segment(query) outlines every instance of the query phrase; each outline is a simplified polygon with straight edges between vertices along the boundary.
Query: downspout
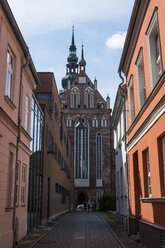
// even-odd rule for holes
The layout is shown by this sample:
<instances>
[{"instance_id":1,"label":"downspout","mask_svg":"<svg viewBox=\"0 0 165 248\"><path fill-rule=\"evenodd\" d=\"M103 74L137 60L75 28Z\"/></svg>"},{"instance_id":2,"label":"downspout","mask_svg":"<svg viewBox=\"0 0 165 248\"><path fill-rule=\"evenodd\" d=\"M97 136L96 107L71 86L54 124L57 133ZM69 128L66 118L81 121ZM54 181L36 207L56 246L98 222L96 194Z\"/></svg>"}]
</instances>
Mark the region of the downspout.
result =
<instances>
[{"instance_id":1,"label":"downspout","mask_svg":"<svg viewBox=\"0 0 165 248\"><path fill-rule=\"evenodd\" d=\"M21 66L20 77L19 96L18 109L18 133L16 147L16 160L14 176L14 181L15 179L14 186L14 194L13 211L13 220L12 224L13 234L13 248L17 247L16 232L16 202L17 198L16 191L16 171L18 162L18 158L19 144L20 140L21 124L21 103L22 97L21 93L22 89L22 74L23 70L29 63L30 55L28 50L28 52L25 57L26 61L25 64L24 64Z\"/></svg>"},{"instance_id":2,"label":"downspout","mask_svg":"<svg viewBox=\"0 0 165 248\"><path fill-rule=\"evenodd\" d=\"M128 224L127 222L128 226L128 235L130 235L130 221L129 223L130 215L130 204L129 189L129 179L128 164L128 155L126 147L127 143L127 138L126 131L127 133L126 126L126 110L127 112L126 107L126 92L123 93L125 94L122 94L124 101L124 123L125 127L123 128L125 128L124 133L125 131L125 144L126 158L127 174L127 189L128 205L128 211L127 220ZM121 74L121 69L119 72L119 75L122 80L122 81L119 86L120 88L123 85L124 81L124 79Z\"/></svg>"}]
</instances>

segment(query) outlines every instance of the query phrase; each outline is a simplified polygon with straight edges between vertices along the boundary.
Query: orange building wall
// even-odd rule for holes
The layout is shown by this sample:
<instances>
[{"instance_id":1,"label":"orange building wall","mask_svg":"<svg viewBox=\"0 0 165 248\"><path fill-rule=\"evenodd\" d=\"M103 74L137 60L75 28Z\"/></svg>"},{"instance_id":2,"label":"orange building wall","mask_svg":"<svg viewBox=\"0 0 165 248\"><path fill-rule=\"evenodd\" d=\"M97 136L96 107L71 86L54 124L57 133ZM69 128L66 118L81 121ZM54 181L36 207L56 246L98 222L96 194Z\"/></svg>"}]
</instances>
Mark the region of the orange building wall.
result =
<instances>
[{"instance_id":1,"label":"orange building wall","mask_svg":"<svg viewBox=\"0 0 165 248\"><path fill-rule=\"evenodd\" d=\"M133 155L137 150L138 154L139 171L140 179L141 193L140 198L144 198L144 180L142 158L142 151L147 148L149 149L149 153L151 176L151 182L152 198L157 198L161 197L161 193L160 178L158 146L157 140L160 135L165 131L165 112L154 124L140 140L134 146L129 152L129 177L130 199L131 211L132 215L136 215L135 190L135 184L133 174L134 173L133 166ZM151 92L150 66L149 63L149 54L147 36L145 33L150 21L154 10L156 5L158 8L158 21L161 47L162 69L163 72L165 69L165 38L165 31L164 27L165 17L164 15L165 11L165 1L156 1L150 1L150 2L137 42L133 55L126 80L128 85L129 80L131 75L133 74L134 91L135 119L139 113L138 97L137 78L136 66L135 64L140 48L143 47L143 55L145 76L146 90L146 97L148 98ZM154 223L162 225L165 225L165 203L144 203L141 199L140 203L141 209L141 219ZM165 82L162 86L156 95L142 114L140 118L130 130L129 112L127 112L127 116L128 142L134 139L134 135L141 126L142 124L150 114L154 108L165 94ZM129 98L126 105L129 110Z\"/></svg>"},{"instance_id":2,"label":"orange building wall","mask_svg":"<svg viewBox=\"0 0 165 248\"><path fill-rule=\"evenodd\" d=\"M0 248L13 247L13 232L12 228L13 220L13 208L6 209L7 205L8 178L9 158L10 150L14 155L12 173L13 175L12 180L11 207L14 207L14 188L15 176L16 154L16 150L18 131L18 113L19 97L20 79L21 67L25 62L24 54L17 37L12 28L9 24L8 17L4 12L0 3L0 87L0 157ZM30 107L29 110L29 129L27 133L24 129L25 125L25 98L27 93L31 104L32 90L36 84L28 65L23 71L22 82L23 86L21 122L21 126L20 141L18 151L18 159L21 163L21 165L26 164L26 197L25 206L21 206L20 200L21 196L20 184L21 178L21 167L19 169L19 198L18 205L16 208L16 217L18 218L19 222L17 233L17 238L19 239L26 235L27 229L27 203L28 183L29 163L30 149L29 151L30 141ZM13 97L11 100L5 96L6 78L7 53L8 47L14 56L13 81Z\"/></svg>"}]
</instances>

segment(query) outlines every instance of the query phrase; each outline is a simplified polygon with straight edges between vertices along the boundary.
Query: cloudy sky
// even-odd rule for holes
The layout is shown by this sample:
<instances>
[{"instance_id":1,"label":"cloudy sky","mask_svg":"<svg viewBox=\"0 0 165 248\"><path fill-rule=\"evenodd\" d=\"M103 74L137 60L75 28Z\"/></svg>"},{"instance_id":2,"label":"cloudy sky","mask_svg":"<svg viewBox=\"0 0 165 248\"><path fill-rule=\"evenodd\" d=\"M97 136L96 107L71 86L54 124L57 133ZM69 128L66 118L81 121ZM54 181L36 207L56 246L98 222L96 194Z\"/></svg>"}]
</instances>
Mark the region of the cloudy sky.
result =
<instances>
[{"instance_id":1,"label":"cloudy sky","mask_svg":"<svg viewBox=\"0 0 165 248\"><path fill-rule=\"evenodd\" d=\"M84 44L84 55L87 63L86 70L88 76L93 81L96 75L98 82L98 89L104 98L109 94L111 101L111 109L113 106L117 88L121 80L117 73L123 46L133 6L134 0L63 0L8 0L9 4L30 50L37 71L50 71L54 72L58 89L61 89L61 78L65 75L66 69L66 62L69 52L69 48L71 41L72 26L75 25L75 41L77 48L77 55L80 59L82 40Z\"/></svg>"}]
</instances>

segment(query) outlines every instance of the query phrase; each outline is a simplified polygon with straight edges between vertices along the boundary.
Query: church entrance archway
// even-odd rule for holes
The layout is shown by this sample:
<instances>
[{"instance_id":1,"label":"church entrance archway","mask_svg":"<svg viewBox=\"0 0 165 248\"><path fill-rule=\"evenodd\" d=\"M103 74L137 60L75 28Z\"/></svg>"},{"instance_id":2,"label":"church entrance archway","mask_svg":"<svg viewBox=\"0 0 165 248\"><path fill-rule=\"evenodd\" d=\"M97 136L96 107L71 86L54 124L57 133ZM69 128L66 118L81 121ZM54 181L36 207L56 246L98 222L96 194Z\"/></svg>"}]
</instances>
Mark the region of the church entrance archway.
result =
<instances>
[{"instance_id":1,"label":"church entrance archway","mask_svg":"<svg viewBox=\"0 0 165 248\"><path fill-rule=\"evenodd\" d=\"M80 192L78 196L78 205L82 204L88 200L87 197L87 196L84 192Z\"/></svg>"}]
</instances>

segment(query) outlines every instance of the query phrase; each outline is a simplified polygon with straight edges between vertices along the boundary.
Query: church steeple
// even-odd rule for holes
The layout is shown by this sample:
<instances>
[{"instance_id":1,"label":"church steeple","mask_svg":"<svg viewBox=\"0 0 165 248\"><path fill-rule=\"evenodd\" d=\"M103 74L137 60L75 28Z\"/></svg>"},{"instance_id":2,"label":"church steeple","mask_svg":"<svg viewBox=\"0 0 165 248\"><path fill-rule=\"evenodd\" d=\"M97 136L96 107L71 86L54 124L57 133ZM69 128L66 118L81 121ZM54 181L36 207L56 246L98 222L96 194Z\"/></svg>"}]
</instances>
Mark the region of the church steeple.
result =
<instances>
[{"instance_id":1,"label":"church steeple","mask_svg":"<svg viewBox=\"0 0 165 248\"><path fill-rule=\"evenodd\" d=\"M78 63L78 58L76 54L76 51L77 49L75 45L74 36L74 25L72 28L72 35L71 44L69 50L69 55L67 59L66 70L66 75L62 80L62 87L65 89L67 89L68 85L68 82L69 80L71 85L72 83L77 76L78 72L78 66L77 61Z\"/></svg>"},{"instance_id":2,"label":"church steeple","mask_svg":"<svg viewBox=\"0 0 165 248\"><path fill-rule=\"evenodd\" d=\"M84 54L83 43L82 45L81 58L80 63L79 61L80 73L83 74L85 73L85 70L86 62L84 58Z\"/></svg>"}]
</instances>

